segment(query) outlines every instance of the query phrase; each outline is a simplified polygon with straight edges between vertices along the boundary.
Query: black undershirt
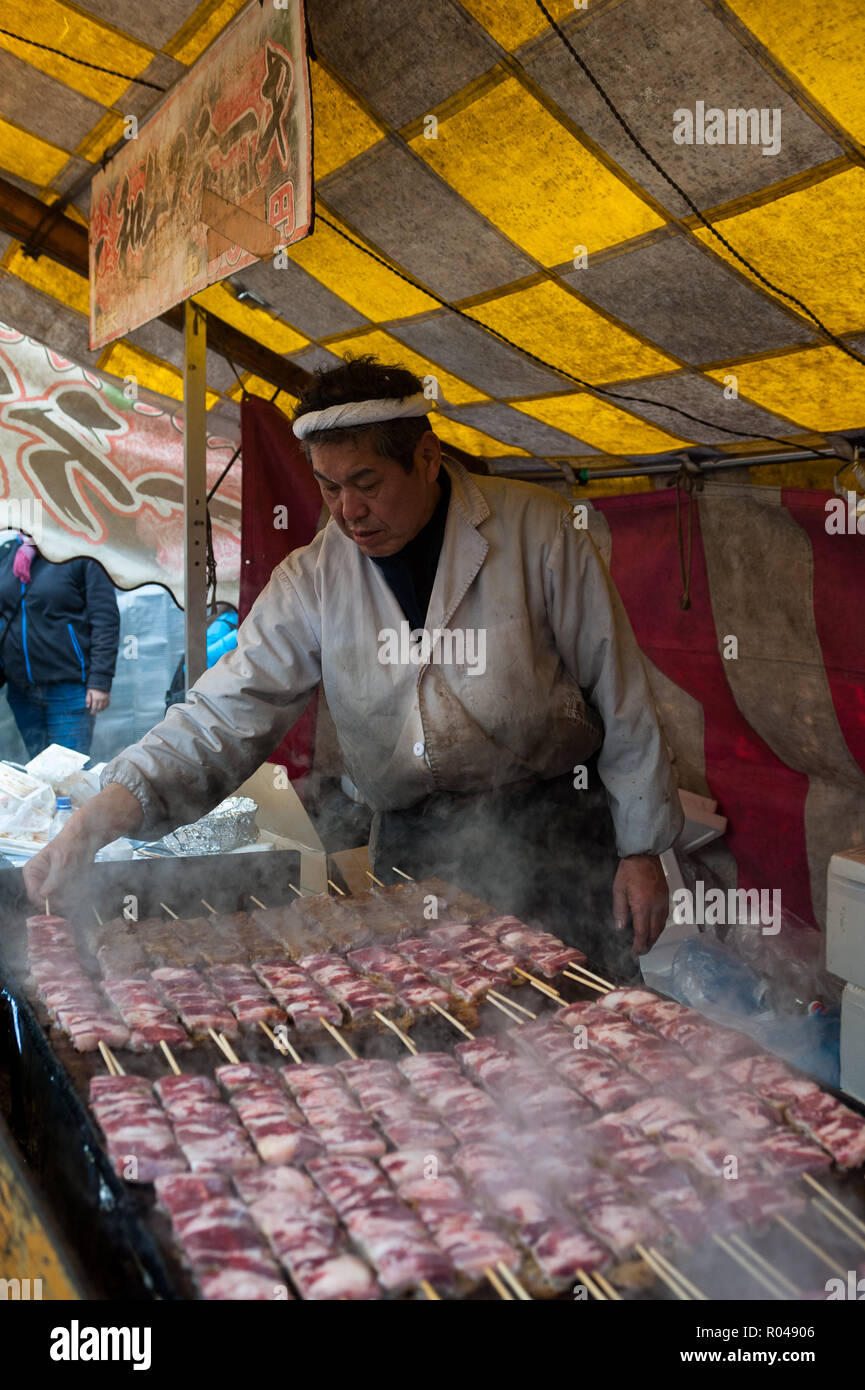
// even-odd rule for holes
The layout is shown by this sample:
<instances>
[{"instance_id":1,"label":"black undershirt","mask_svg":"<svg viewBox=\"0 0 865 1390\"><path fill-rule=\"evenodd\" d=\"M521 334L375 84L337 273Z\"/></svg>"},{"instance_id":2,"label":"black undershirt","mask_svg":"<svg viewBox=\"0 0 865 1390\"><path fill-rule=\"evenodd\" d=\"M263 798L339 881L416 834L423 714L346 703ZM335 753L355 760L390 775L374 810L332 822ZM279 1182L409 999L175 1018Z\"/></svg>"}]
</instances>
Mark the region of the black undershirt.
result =
<instances>
[{"instance_id":1,"label":"black undershirt","mask_svg":"<svg viewBox=\"0 0 865 1390\"><path fill-rule=\"evenodd\" d=\"M424 627L442 547L452 484L446 470L442 467L438 476L441 495L432 516L419 533L393 556L369 557L380 570L399 603L412 630Z\"/></svg>"}]
</instances>

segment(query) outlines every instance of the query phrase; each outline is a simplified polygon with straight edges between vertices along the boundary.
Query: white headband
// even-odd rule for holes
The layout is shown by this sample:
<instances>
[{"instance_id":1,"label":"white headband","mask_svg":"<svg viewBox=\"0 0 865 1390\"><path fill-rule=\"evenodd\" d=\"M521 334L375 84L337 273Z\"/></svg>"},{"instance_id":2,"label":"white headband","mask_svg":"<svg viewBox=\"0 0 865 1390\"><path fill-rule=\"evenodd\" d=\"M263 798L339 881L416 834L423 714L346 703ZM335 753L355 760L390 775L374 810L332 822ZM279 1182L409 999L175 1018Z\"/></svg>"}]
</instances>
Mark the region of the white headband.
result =
<instances>
[{"instance_id":1,"label":"white headband","mask_svg":"<svg viewBox=\"0 0 865 1390\"><path fill-rule=\"evenodd\" d=\"M336 405L317 411L305 413L293 422L293 432L300 441L315 431L362 426L409 417L419 417L427 414L436 405L421 392L402 398L373 399Z\"/></svg>"}]
</instances>

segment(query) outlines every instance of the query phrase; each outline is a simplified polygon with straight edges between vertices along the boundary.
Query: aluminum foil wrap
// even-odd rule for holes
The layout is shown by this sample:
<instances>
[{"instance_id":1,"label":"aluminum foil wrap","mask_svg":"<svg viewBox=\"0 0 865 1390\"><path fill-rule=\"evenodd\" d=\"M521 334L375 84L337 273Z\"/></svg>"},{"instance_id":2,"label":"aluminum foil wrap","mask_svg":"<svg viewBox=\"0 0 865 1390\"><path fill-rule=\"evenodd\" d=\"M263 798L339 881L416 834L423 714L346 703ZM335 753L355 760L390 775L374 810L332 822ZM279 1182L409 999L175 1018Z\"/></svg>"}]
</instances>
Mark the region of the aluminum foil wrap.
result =
<instances>
[{"instance_id":1,"label":"aluminum foil wrap","mask_svg":"<svg viewBox=\"0 0 865 1390\"><path fill-rule=\"evenodd\" d=\"M198 855L227 852L244 845L255 842L259 837L259 829L255 820L258 805L250 798L233 796L228 798L195 823L181 827L164 837L163 844L179 855Z\"/></svg>"}]
</instances>

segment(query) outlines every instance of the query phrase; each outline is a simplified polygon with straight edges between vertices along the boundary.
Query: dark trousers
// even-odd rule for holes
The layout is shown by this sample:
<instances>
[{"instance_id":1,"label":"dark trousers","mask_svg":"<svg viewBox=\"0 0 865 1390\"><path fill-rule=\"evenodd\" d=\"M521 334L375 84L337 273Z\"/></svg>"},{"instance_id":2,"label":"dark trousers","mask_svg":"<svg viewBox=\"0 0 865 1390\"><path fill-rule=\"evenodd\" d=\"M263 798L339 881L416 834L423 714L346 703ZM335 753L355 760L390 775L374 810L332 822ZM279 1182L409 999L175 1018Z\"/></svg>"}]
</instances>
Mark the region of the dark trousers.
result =
<instances>
[{"instance_id":1,"label":"dark trousers","mask_svg":"<svg viewBox=\"0 0 865 1390\"><path fill-rule=\"evenodd\" d=\"M394 866L418 880L435 874L486 900L499 911L539 925L581 949L602 969L621 979L633 978L636 970L629 954L632 940L630 930L620 933L613 928L612 885L618 863L614 831L605 790L597 775L595 755L588 763L589 786L576 791L572 773L514 791L503 789L466 798L439 792L408 810L383 812L376 819L370 845L375 875L386 882L399 882Z\"/></svg>"},{"instance_id":2,"label":"dark trousers","mask_svg":"<svg viewBox=\"0 0 865 1390\"><path fill-rule=\"evenodd\" d=\"M86 707L86 685L76 682L55 682L18 687L10 682L6 686L9 705L30 757L34 757L54 742L82 753L89 753L92 740L93 717Z\"/></svg>"}]
</instances>

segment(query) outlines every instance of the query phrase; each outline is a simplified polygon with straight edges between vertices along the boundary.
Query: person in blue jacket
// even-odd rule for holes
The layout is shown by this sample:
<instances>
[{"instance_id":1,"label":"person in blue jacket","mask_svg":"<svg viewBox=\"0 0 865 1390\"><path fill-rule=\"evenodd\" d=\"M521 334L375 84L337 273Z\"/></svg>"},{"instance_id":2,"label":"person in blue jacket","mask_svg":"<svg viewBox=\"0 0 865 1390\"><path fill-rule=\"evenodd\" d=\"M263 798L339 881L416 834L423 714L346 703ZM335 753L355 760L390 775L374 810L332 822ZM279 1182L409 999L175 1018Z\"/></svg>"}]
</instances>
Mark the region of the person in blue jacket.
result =
<instances>
[{"instance_id":1,"label":"person in blue jacket","mask_svg":"<svg viewBox=\"0 0 865 1390\"><path fill-rule=\"evenodd\" d=\"M238 613L234 606L224 601L219 601L208 617L206 632L206 662L208 670L225 654L237 647ZM186 696L185 675L185 662L182 657L172 677L172 681L165 697L166 711L172 704L184 702Z\"/></svg>"},{"instance_id":2,"label":"person in blue jacket","mask_svg":"<svg viewBox=\"0 0 865 1390\"><path fill-rule=\"evenodd\" d=\"M108 707L118 648L120 624L114 585L97 562L83 557L57 564L44 558L30 535L22 532L0 548L0 669L5 680L10 708L31 759L53 742L89 754L95 716Z\"/></svg>"}]
</instances>

